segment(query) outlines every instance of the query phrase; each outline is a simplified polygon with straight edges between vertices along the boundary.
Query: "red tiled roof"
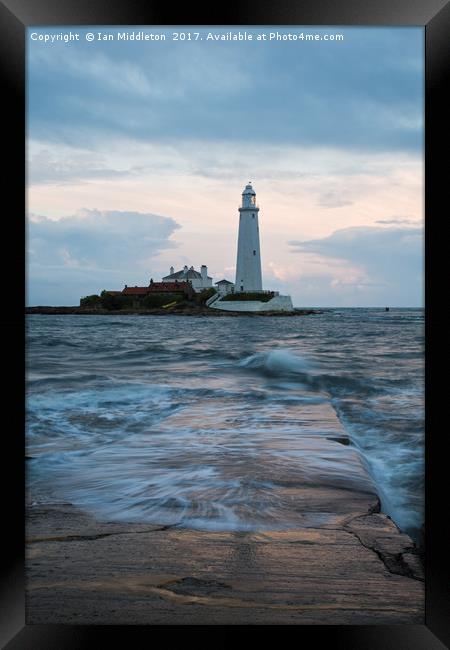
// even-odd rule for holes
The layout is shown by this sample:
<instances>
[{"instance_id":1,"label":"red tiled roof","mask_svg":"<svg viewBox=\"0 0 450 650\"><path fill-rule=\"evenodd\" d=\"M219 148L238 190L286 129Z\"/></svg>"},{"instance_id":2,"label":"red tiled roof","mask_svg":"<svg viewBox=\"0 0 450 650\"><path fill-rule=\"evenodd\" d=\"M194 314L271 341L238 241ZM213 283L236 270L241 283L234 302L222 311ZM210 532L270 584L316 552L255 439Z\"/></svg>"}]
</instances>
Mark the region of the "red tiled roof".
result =
<instances>
[{"instance_id":1,"label":"red tiled roof","mask_svg":"<svg viewBox=\"0 0 450 650\"><path fill-rule=\"evenodd\" d=\"M188 288L188 282L153 282L148 288L149 292L161 292L186 291Z\"/></svg>"},{"instance_id":2,"label":"red tiled roof","mask_svg":"<svg viewBox=\"0 0 450 650\"><path fill-rule=\"evenodd\" d=\"M146 287L127 287L122 290L122 294L125 295L144 295L148 293L150 288Z\"/></svg>"},{"instance_id":3,"label":"red tiled roof","mask_svg":"<svg viewBox=\"0 0 450 650\"><path fill-rule=\"evenodd\" d=\"M146 287L127 287L122 290L122 295L146 295L153 292L161 293L170 292L182 292L186 293L189 292L190 285L186 282L154 282Z\"/></svg>"}]
</instances>

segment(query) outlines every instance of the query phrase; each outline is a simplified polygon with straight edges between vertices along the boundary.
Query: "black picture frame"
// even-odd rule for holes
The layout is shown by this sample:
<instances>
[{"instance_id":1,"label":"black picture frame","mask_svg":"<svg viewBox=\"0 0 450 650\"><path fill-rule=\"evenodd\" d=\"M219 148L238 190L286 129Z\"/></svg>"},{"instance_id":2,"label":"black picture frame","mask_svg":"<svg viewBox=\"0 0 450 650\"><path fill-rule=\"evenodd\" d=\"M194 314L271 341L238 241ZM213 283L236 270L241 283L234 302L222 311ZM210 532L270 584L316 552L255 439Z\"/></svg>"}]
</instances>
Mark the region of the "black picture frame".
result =
<instances>
[{"instance_id":1,"label":"black picture frame","mask_svg":"<svg viewBox=\"0 0 450 650\"><path fill-rule=\"evenodd\" d=\"M152 626L97 626L25 625L24 516L24 331L23 298L25 294L25 230L24 225L25 171L24 158L25 136L25 31L28 26L111 25L335 25L387 26L418 25L425 27L426 106L425 151L426 268L425 273L426 343L426 599L425 626L296 626L294 639L305 645L324 643L325 647L349 650L437 650L450 645L450 583L448 576L450 542L446 493L447 458L445 454L446 422L438 413L439 399L431 385L442 350L437 334L437 308L433 308L432 296L437 278L444 276L445 254L439 255L434 247L440 239L439 226L445 216L444 210L450 165L445 162L450 148L446 121L450 108L444 92L450 88L450 2L445 0L304 0L297 2L290 0L245 0L216 7L183 5L176 9L160 0L77 0L4 0L0 4L0 39L4 132L13 138L8 148L3 141L2 153L6 163L4 187L12 206L2 222L4 244L1 259L8 306L1 317L5 356L10 355L6 371L8 380L2 390L4 422L4 478L7 465L12 470L3 489L3 518L4 523L0 607L0 644L9 650L24 649L41 650L106 646L110 641L128 647L150 645L155 638ZM191 625L183 634L196 633Z\"/></svg>"}]
</instances>

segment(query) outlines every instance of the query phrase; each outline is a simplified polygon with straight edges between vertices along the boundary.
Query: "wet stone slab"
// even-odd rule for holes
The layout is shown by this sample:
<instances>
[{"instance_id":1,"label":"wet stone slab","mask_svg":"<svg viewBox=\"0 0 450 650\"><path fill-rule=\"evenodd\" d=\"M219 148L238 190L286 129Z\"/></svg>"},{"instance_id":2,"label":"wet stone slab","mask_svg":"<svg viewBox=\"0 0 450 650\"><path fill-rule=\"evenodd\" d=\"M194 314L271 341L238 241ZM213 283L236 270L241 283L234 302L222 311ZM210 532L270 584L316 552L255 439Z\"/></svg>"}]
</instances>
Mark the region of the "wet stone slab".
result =
<instances>
[{"instance_id":1,"label":"wet stone slab","mask_svg":"<svg viewBox=\"0 0 450 650\"><path fill-rule=\"evenodd\" d=\"M423 620L423 576L414 545L408 537L400 533L389 518L380 513L336 515L333 528L328 518L325 527L273 532L220 532L198 531L167 526L97 522L68 504L30 508L27 529L27 623L151 624L421 624Z\"/></svg>"},{"instance_id":2,"label":"wet stone slab","mask_svg":"<svg viewBox=\"0 0 450 650\"><path fill-rule=\"evenodd\" d=\"M96 523L70 506L54 506L30 514L27 545L27 623L146 624L226 624L267 623L322 624L423 623L423 583L417 565L411 569L410 557L415 557L411 540L398 532L392 522L383 514L360 515L335 528L310 528L293 531L263 532L212 532L153 526Z\"/></svg>"},{"instance_id":3,"label":"wet stone slab","mask_svg":"<svg viewBox=\"0 0 450 650\"><path fill-rule=\"evenodd\" d=\"M26 607L28 624L257 624L422 624L424 619L424 582L416 547L408 536L401 533L389 517L379 512L379 499L362 460L355 448L340 441L347 438L331 406L321 404L307 409L315 427L307 427L297 437L280 423L271 432L263 431L251 434L262 438L258 458L232 449L232 426L222 438L222 460L229 476L251 475L253 481L270 485L283 507L284 528L277 531L276 526L250 530L202 530L161 523L137 523L96 518L67 501L29 494L26 534ZM316 481L325 457L327 470ZM174 454L173 466L182 461ZM175 415L167 427L177 424ZM183 462L189 462L187 450Z\"/></svg>"}]
</instances>

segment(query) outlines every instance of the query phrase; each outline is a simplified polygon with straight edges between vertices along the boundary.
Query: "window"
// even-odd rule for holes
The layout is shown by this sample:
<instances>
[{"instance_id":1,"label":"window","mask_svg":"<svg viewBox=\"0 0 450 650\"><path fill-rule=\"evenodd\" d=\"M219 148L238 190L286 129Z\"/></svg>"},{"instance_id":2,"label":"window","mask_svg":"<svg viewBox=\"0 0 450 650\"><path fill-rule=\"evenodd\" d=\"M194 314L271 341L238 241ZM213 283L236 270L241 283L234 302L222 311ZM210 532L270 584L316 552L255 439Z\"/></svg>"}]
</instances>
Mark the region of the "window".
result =
<instances>
[{"instance_id":1,"label":"window","mask_svg":"<svg viewBox=\"0 0 450 650\"><path fill-rule=\"evenodd\" d=\"M256 250L253 250L253 254L255 257L256 253Z\"/></svg>"}]
</instances>

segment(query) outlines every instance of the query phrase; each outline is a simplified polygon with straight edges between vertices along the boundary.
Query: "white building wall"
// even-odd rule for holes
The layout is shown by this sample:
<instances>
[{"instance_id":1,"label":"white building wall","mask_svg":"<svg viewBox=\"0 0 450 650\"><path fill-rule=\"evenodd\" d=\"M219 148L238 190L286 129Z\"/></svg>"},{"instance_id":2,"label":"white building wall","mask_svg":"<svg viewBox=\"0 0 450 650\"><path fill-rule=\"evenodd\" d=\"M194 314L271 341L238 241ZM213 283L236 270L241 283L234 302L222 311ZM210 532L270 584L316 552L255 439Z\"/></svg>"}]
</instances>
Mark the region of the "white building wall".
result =
<instances>
[{"instance_id":1,"label":"white building wall","mask_svg":"<svg viewBox=\"0 0 450 650\"><path fill-rule=\"evenodd\" d=\"M195 278L188 281L191 282L193 288L196 292L200 292L205 289L212 287L212 278L200 279Z\"/></svg>"},{"instance_id":2,"label":"white building wall","mask_svg":"<svg viewBox=\"0 0 450 650\"><path fill-rule=\"evenodd\" d=\"M230 284L217 284L216 286L217 290L220 295L226 295L230 293L234 290L234 285Z\"/></svg>"},{"instance_id":3,"label":"white building wall","mask_svg":"<svg viewBox=\"0 0 450 650\"><path fill-rule=\"evenodd\" d=\"M274 311L286 311L290 312L295 311L290 296L283 296L277 295L268 302L252 301L223 301L219 299L214 302L211 306L212 309L218 309L228 311L255 312Z\"/></svg>"},{"instance_id":4,"label":"white building wall","mask_svg":"<svg viewBox=\"0 0 450 650\"><path fill-rule=\"evenodd\" d=\"M207 276L205 277L188 279L190 280L179 279L178 282L186 282L186 281L190 282L195 292L200 292L205 289L213 287L213 279ZM176 280L171 279L169 275L162 278L162 281L169 282L173 282Z\"/></svg>"}]
</instances>

